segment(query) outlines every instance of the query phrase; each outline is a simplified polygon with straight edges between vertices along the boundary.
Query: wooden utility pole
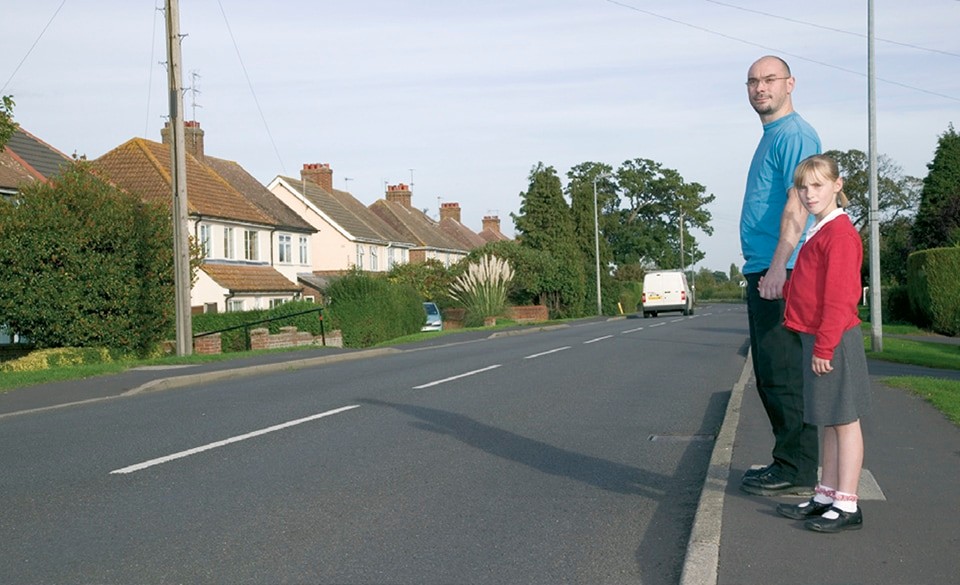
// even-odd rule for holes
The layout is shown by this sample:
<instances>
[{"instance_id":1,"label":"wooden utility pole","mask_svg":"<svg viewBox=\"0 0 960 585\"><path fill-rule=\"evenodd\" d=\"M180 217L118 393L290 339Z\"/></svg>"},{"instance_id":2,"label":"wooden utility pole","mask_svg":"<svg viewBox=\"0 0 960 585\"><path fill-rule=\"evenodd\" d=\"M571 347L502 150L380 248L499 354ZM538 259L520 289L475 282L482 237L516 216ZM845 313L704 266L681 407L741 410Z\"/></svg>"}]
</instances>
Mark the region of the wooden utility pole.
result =
<instances>
[{"instance_id":1,"label":"wooden utility pole","mask_svg":"<svg viewBox=\"0 0 960 585\"><path fill-rule=\"evenodd\" d=\"M173 200L172 210L174 243L174 272L176 327L176 351L178 356L192 355L192 331L190 295L191 286L187 219L188 218L184 122L182 116L183 105L182 88L181 37L179 30L179 17L178 0L166 0L166 18L169 95L169 105L171 140L172 192Z\"/></svg>"}]
</instances>

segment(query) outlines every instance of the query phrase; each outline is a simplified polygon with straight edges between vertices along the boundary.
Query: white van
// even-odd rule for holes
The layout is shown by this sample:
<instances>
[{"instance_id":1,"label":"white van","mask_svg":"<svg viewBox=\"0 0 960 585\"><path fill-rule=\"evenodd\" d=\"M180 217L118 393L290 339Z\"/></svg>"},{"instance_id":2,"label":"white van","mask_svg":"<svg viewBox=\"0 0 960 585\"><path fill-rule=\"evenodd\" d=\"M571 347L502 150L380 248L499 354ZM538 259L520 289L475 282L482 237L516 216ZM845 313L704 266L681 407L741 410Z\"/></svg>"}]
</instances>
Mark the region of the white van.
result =
<instances>
[{"instance_id":1,"label":"white van","mask_svg":"<svg viewBox=\"0 0 960 585\"><path fill-rule=\"evenodd\" d=\"M694 314L693 298L684 272L677 270L649 272L645 274L643 283L642 304L643 317L657 316L659 312L674 311L680 311L684 315L690 315Z\"/></svg>"}]
</instances>

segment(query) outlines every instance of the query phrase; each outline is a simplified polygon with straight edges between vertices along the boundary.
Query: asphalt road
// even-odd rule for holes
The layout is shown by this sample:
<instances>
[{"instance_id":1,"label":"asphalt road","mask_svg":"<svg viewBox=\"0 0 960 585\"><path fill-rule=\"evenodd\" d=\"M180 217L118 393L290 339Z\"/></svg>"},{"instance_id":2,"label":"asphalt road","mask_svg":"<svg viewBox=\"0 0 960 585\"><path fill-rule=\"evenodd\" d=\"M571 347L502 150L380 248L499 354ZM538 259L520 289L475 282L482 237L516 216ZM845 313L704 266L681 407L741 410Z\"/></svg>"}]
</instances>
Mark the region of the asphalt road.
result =
<instances>
[{"instance_id":1,"label":"asphalt road","mask_svg":"<svg viewBox=\"0 0 960 585\"><path fill-rule=\"evenodd\" d=\"M701 308L696 315L592 322L538 333L448 344L315 368L159 392L12 417L0 421L0 583L232 583L439 584L677 583L706 468L729 394L743 367L747 332L743 306Z\"/></svg>"}]
</instances>

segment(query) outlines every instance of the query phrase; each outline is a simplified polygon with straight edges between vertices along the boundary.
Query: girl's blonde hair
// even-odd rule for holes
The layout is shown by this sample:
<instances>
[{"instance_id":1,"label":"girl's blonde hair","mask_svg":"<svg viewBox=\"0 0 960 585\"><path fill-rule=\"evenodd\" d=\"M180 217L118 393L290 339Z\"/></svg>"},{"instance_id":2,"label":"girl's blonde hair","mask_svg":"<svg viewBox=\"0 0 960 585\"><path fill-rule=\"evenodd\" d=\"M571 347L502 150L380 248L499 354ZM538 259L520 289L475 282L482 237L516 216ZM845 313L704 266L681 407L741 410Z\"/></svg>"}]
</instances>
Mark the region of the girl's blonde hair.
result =
<instances>
[{"instance_id":1,"label":"girl's blonde hair","mask_svg":"<svg viewBox=\"0 0 960 585\"><path fill-rule=\"evenodd\" d=\"M795 170L794 177L794 187L799 189L804 178L809 175L817 175L826 181L835 182L840 178L840 174L838 166L834 159L824 154L817 154L809 157L800 162ZM839 207L843 208L849 205L849 199L842 190L837 195L837 203Z\"/></svg>"}]
</instances>

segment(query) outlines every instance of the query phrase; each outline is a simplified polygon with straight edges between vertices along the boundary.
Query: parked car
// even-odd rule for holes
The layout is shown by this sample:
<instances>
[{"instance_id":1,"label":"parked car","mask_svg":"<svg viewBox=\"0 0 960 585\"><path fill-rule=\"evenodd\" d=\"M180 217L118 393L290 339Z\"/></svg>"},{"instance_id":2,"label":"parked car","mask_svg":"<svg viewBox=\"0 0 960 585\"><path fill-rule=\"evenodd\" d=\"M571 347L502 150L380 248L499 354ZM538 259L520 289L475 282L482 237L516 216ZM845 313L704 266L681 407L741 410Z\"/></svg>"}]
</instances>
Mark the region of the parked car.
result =
<instances>
[{"instance_id":1,"label":"parked car","mask_svg":"<svg viewBox=\"0 0 960 585\"><path fill-rule=\"evenodd\" d=\"M656 317L659 312L679 311L684 315L692 315L694 311L692 294L687 284L686 276L681 270L648 272L644 277L642 299L642 310L644 318L651 316Z\"/></svg>"},{"instance_id":2,"label":"parked car","mask_svg":"<svg viewBox=\"0 0 960 585\"><path fill-rule=\"evenodd\" d=\"M434 302L424 302L423 304L426 315L425 325L421 329L421 331L441 331L443 327L442 316L438 307Z\"/></svg>"}]
</instances>

